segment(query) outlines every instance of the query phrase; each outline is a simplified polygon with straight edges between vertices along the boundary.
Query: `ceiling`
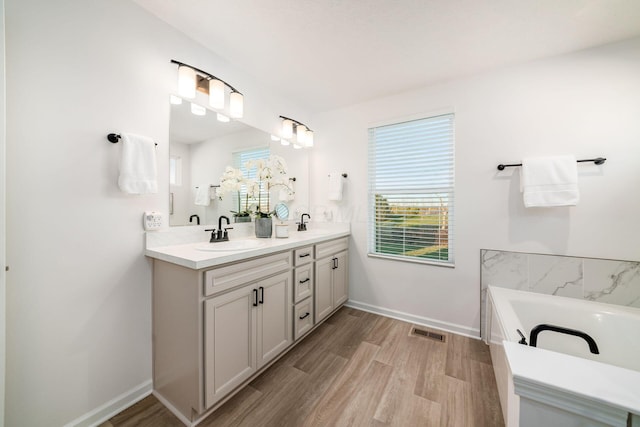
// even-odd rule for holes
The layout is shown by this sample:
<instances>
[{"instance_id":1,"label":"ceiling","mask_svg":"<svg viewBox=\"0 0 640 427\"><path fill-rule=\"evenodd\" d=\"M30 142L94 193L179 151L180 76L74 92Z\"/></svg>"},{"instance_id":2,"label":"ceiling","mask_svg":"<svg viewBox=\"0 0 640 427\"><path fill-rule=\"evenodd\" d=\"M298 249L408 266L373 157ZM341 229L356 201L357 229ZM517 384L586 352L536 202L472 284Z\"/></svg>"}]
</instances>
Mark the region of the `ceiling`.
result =
<instances>
[{"instance_id":1,"label":"ceiling","mask_svg":"<svg viewBox=\"0 0 640 427\"><path fill-rule=\"evenodd\" d=\"M631 0L133 0L179 30L206 46L233 65L249 70L267 86L313 112L330 110L503 66L592 47L640 35L640 0Z\"/></svg>"}]
</instances>

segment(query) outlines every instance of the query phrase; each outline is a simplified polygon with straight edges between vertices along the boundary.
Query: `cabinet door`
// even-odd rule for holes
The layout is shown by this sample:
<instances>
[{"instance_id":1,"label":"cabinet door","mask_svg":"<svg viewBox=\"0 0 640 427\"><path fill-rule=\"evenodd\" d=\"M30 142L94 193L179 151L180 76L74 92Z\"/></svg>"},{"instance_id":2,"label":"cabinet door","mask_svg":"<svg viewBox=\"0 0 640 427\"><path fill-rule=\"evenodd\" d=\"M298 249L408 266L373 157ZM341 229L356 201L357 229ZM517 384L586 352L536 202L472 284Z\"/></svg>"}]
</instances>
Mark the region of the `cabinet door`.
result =
<instances>
[{"instance_id":1,"label":"cabinet door","mask_svg":"<svg viewBox=\"0 0 640 427\"><path fill-rule=\"evenodd\" d=\"M256 340L255 315L256 310L254 306L257 302L257 292L253 292L256 287L248 286L223 295L209 299L205 301L205 403L208 408L256 372L255 344Z\"/></svg>"},{"instance_id":2,"label":"cabinet door","mask_svg":"<svg viewBox=\"0 0 640 427\"><path fill-rule=\"evenodd\" d=\"M331 256L330 258L325 258L316 262L315 275L315 291L314 295L315 303L315 323L317 323L323 319L332 312L333 308L332 281L334 260Z\"/></svg>"},{"instance_id":3,"label":"cabinet door","mask_svg":"<svg viewBox=\"0 0 640 427\"><path fill-rule=\"evenodd\" d=\"M292 319L291 272L286 272L258 282L259 304L256 311L257 315L257 359L258 369L270 361L292 343Z\"/></svg>"},{"instance_id":4,"label":"cabinet door","mask_svg":"<svg viewBox=\"0 0 640 427\"><path fill-rule=\"evenodd\" d=\"M337 307L348 299L348 253L345 251L336 255L335 258L336 267L333 271L333 308Z\"/></svg>"}]
</instances>

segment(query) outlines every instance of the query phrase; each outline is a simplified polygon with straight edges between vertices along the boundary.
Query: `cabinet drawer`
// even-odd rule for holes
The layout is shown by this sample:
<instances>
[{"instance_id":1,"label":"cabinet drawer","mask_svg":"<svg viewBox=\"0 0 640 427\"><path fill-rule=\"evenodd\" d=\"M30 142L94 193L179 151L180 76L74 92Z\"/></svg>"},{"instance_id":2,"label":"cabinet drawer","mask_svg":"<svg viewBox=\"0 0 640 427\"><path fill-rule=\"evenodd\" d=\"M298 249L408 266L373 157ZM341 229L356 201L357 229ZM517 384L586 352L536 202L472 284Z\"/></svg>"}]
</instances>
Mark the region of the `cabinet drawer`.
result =
<instances>
[{"instance_id":1,"label":"cabinet drawer","mask_svg":"<svg viewBox=\"0 0 640 427\"><path fill-rule=\"evenodd\" d=\"M313 259L313 246L308 246L294 250L294 266L298 266L310 263Z\"/></svg>"},{"instance_id":2,"label":"cabinet drawer","mask_svg":"<svg viewBox=\"0 0 640 427\"><path fill-rule=\"evenodd\" d=\"M332 256L341 251L348 249L348 237L338 239L334 240L317 244L316 243L315 250L315 258L320 259L328 256Z\"/></svg>"},{"instance_id":3,"label":"cabinet drawer","mask_svg":"<svg viewBox=\"0 0 640 427\"><path fill-rule=\"evenodd\" d=\"M313 264L309 264L294 269L294 290L293 294L294 298L294 303L298 303L313 294L314 285Z\"/></svg>"},{"instance_id":4,"label":"cabinet drawer","mask_svg":"<svg viewBox=\"0 0 640 427\"><path fill-rule=\"evenodd\" d=\"M244 284L259 280L274 274L291 269L291 251L281 253L241 262L227 266L206 271L204 274L204 294L207 296Z\"/></svg>"},{"instance_id":5,"label":"cabinet drawer","mask_svg":"<svg viewBox=\"0 0 640 427\"><path fill-rule=\"evenodd\" d=\"M296 304L294 312L294 340L298 339L313 327L313 298L311 297L307 299L297 304Z\"/></svg>"}]
</instances>

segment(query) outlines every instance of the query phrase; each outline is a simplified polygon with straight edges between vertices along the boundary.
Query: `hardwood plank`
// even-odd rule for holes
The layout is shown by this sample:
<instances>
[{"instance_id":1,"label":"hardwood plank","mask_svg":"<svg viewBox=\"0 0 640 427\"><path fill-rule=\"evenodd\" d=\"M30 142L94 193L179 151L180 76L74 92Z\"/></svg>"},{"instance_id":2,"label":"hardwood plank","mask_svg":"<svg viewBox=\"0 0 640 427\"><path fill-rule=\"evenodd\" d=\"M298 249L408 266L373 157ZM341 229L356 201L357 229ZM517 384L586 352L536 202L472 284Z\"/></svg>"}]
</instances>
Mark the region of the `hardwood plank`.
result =
<instances>
[{"instance_id":1,"label":"hardwood plank","mask_svg":"<svg viewBox=\"0 0 640 427\"><path fill-rule=\"evenodd\" d=\"M221 407L203 421L198 425L203 427L222 426L227 426L238 425L241 421L244 415L252 410L259 403L262 393L254 388L250 384L241 390Z\"/></svg>"},{"instance_id":2,"label":"hardwood plank","mask_svg":"<svg viewBox=\"0 0 640 427\"><path fill-rule=\"evenodd\" d=\"M127 427L131 426L150 427L156 426L161 427L176 427L183 426L183 423L169 411L152 395L150 395L135 404L126 410L116 415L108 421L100 425L100 427Z\"/></svg>"},{"instance_id":3,"label":"hardwood plank","mask_svg":"<svg viewBox=\"0 0 640 427\"><path fill-rule=\"evenodd\" d=\"M500 402L492 366L472 359L471 364L471 405L472 411L476 420L476 425L501 427L505 425L501 409Z\"/></svg>"},{"instance_id":4,"label":"hardwood plank","mask_svg":"<svg viewBox=\"0 0 640 427\"><path fill-rule=\"evenodd\" d=\"M328 425L327 420L331 419L336 413L341 413L347 403L347 398L353 394L358 388L360 383L364 378L368 368L380 347L364 342L362 342L353 356L342 372L328 389L326 393L314 408L304 424L306 426L323 426Z\"/></svg>"},{"instance_id":5,"label":"hardwood plank","mask_svg":"<svg viewBox=\"0 0 640 427\"><path fill-rule=\"evenodd\" d=\"M415 384L425 366L429 366L425 361L436 343L443 347L442 356L442 372L444 368L444 356L446 352L446 344L431 342L424 338L409 336L403 339L402 345L405 349L394 362L394 369L392 377L388 383L381 400L374 415L374 419L378 425L404 426L408 425L435 426L439 425L441 414L440 404L426 399L414 393Z\"/></svg>"},{"instance_id":6,"label":"hardwood plank","mask_svg":"<svg viewBox=\"0 0 640 427\"><path fill-rule=\"evenodd\" d=\"M447 343L431 342L428 350L424 351L421 361L419 371L416 377L415 384L413 391L416 395L435 402L443 403L446 399L445 388L445 368L447 357Z\"/></svg>"},{"instance_id":7,"label":"hardwood plank","mask_svg":"<svg viewBox=\"0 0 640 427\"><path fill-rule=\"evenodd\" d=\"M468 355L469 353L469 338L453 334L449 334L449 339L447 345L447 356L445 370L446 375L465 381L470 381L470 367Z\"/></svg>"},{"instance_id":8,"label":"hardwood plank","mask_svg":"<svg viewBox=\"0 0 640 427\"><path fill-rule=\"evenodd\" d=\"M442 406L441 421L441 427L469 427L474 426L473 421L473 417L471 405L471 388L470 383L449 376L445 376L444 387L444 393L446 397Z\"/></svg>"}]
</instances>

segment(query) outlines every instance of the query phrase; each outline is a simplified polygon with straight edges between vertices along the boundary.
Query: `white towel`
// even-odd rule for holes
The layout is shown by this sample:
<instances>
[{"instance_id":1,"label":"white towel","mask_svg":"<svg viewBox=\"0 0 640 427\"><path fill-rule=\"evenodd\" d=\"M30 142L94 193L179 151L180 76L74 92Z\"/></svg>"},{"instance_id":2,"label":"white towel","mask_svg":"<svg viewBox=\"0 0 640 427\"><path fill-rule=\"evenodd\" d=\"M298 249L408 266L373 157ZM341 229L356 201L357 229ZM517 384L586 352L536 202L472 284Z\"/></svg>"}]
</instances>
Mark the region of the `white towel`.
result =
<instances>
[{"instance_id":1,"label":"white towel","mask_svg":"<svg viewBox=\"0 0 640 427\"><path fill-rule=\"evenodd\" d=\"M211 198L210 184L203 184L196 187L195 198L195 202L194 200L195 205L202 206L209 206Z\"/></svg>"},{"instance_id":2,"label":"white towel","mask_svg":"<svg viewBox=\"0 0 640 427\"><path fill-rule=\"evenodd\" d=\"M156 150L153 140L144 136L122 133L121 138L122 148L120 162L120 173L118 181L118 185L123 192L131 194L153 194L158 193L157 182Z\"/></svg>"},{"instance_id":3,"label":"white towel","mask_svg":"<svg viewBox=\"0 0 640 427\"><path fill-rule=\"evenodd\" d=\"M342 201L343 185L343 178L341 173L335 172L331 172L329 175L329 182L328 199L334 201Z\"/></svg>"},{"instance_id":4,"label":"white towel","mask_svg":"<svg viewBox=\"0 0 640 427\"><path fill-rule=\"evenodd\" d=\"M576 158L572 155L532 158L524 158L521 173L521 181L525 207L538 207L571 206L577 205L579 198L577 167Z\"/></svg>"}]
</instances>

